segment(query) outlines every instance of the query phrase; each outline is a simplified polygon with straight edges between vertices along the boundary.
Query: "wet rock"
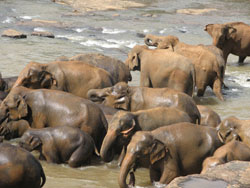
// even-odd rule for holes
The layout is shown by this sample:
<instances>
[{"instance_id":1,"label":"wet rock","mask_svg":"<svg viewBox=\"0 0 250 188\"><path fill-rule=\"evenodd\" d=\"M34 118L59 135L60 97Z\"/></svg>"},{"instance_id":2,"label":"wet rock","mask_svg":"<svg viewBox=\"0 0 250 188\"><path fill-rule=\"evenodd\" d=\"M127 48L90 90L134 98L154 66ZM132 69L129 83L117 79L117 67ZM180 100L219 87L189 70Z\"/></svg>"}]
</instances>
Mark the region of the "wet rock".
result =
<instances>
[{"instance_id":1,"label":"wet rock","mask_svg":"<svg viewBox=\"0 0 250 188\"><path fill-rule=\"evenodd\" d=\"M69 61L69 58L65 56L61 56L57 58L56 57L55 61Z\"/></svg>"},{"instance_id":2,"label":"wet rock","mask_svg":"<svg viewBox=\"0 0 250 188\"><path fill-rule=\"evenodd\" d=\"M26 26L41 27L52 27L63 28L68 27L70 26L66 24L61 22L50 20L43 20L37 19L33 19L31 20L27 20L18 22L17 25Z\"/></svg>"},{"instance_id":3,"label":"wet rock","mask_svg":"<svg viewBox=\"0 0 250 188\"><path fill-rule=\"evenodd\" d=\"M177 10L177 13L184 14L198 15L206 13L213 11L217 11L217 9L207 8L209 9L181 9Z\"/></svg>"},{"instance_id":4,"label":"wet rock","mask_svg":"<svg viewBox=\"0 0 250 188\"><path fill-rule=\"evenodd\" d=\"M54 34L50 32L43 31L39 32L40 31L35 31L30 34L33 36L47 37L50 38L55 38Z\"/></svg>"},{"instance_id":5,"label":"wet rock","mask_svg":"<svg viewBox=\"0 0 250 188\"><path fill-rule=\"evenodd\" d=\"M136 33L136 36L140 38L144 38L145 36L145 34L141 33Z\"/></svg>"},{"instance_id":6,"label":"wet rock","mask_svg":"<svg viewBox=\"0 0 250 188\"><path fill-rule=\"evenodd\" d=\"M8 37L18 39L27 38L27 35L24 34L18 31L11 29L7 29L9 30L5 30L2 34L2 37Z\"/></svg>"},{"instance_id":7,"label":"wet rock","mask_svg":"<svg viewBox=\"0 0 250 188\"><path fill-rule=\"evenodd\" d=\"M205 174L199 175L201 174L190 175L188 176L175 178L170 184L165 187L167 188L200 188L198 187L207 188L245 188L250 187L250 180L249 176L250 170L250 162L237 161L233 161L219 166L217 166L208 170Z\"/></svg>"},{"instance_id":8,"label":"wet rock","mask_svg":"<svg viewBox=\"0 0 250 188\"><path fill-rule=\"evenodd\" d=\"M249 78L245 81L250 82L250 78Z\"/></svg>"}]
</instances>

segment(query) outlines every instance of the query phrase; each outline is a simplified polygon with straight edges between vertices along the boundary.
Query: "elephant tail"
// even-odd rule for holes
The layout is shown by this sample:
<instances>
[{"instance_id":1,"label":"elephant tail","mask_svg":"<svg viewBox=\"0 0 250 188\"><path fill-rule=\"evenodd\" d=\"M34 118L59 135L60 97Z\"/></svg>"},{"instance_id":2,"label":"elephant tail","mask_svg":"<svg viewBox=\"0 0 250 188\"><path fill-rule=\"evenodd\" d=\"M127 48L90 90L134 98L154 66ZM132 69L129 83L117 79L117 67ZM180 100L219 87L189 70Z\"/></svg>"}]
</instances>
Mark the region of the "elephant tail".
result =
<instances>
[{"instance_id":1,"label":"elephant tail","mask_svg":"<svg viewBox=\"0 0 250 188\"><path fill-rule=\"evenodd\" d=\"M41 175L42 181L40 187L44 187L42 186L44 185L46 181L46 177L44 172L42 168L41 169Z\"/></svg>"}]
</instances>

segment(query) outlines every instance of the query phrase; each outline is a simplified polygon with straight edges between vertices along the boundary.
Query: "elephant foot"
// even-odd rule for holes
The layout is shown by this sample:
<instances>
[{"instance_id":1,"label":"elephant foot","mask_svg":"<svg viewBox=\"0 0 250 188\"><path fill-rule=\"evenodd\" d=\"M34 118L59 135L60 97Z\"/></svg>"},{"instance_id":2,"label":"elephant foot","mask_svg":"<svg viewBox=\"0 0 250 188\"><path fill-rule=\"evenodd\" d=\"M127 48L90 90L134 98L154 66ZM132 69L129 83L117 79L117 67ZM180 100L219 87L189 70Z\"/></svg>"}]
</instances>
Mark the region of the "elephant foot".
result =
<instances>
[{"instance_id":1,"label":"elephant foot","mask_svg":"<svg viewBox=\"0 0 250 188\"><path fill-rule=\"evenodd\" d=\"M239 56L239 58L238 63L242 65L244 61L246 58L246 56Z\"/></svg>"}]
</instances>

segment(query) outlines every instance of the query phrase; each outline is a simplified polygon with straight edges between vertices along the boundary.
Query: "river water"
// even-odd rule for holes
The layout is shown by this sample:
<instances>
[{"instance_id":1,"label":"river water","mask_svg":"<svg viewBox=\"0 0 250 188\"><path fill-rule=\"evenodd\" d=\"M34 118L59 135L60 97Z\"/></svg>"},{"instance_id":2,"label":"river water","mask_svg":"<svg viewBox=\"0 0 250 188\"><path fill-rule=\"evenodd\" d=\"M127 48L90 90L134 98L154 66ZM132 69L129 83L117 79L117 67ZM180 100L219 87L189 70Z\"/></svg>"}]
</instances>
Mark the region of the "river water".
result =
<instances>
[{"instance_id":1,"label":"river water","mask_svg":"<svg viewBox=\"0 0 250 188\"><path fill-rule=\"evenodd\" d=\"M133 8L126 10L116 10L102 11L82 14L78 13L74 13L72 8L68 6L53 3L49 0L0 0L0 33L9 28L24 32L28 35L27 39L16 40L7 38L0 37L0 70L4 77L18 75L24 66L31 61L35 61L45 63L53 60L60 56L71 56L85 52L98 52L115 57L121 60L125 60L130 49L136 44L143 44L143 39L139 35L150 33L158 35L175 35L179 37L181 41L191 44L212 44L212 39L203 29L206 24L213 23L222 23L236 21L240 21L250 24L250 4L249 0L143 0L136 0L136 2L145 4L144 8ZM235 115L240 118L245 119L249 118L250 104L250 82L246 82L250 77L250 57L246 59L244 65L240 66L236 63L238 58L230 54L227 66L225 79L225 83L229 88L229 90L223 90L226 101L224 102L219 101L209 89L203 98L194 97L197 103L207 105L213 109L220 115L222 119L230 115ZM95 160L91 166L74 169L70 168L66 165L55 165L42 162L47 178L47 182L44 187L47 188L53 188L57 187L64 188L115 188L119 186L117 182L119 170L115 161L107 164ZM135 174L137 187L162 187L156 183L152 186L149 179L148 169L138 169ZM200 9L217 9L201 15L178 14L176 10L189 8ZM31 36L32 31L47 31L51 32L55 35L54 39ZM139 72L132 72L133 80L130 85L139 85Z\"/></svg>"}]
</instances>

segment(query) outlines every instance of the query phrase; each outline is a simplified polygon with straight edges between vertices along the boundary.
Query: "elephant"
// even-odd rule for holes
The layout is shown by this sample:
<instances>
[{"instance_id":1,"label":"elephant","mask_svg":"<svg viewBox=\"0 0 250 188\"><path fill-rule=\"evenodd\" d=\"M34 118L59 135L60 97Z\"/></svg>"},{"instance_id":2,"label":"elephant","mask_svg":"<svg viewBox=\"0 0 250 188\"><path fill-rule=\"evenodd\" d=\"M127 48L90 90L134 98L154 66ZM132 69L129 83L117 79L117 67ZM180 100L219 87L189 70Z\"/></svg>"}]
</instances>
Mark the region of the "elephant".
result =
<instances>
[{"instance_id":1,"label":"elephant","mask_svg":"<svg viewBox=\"0 0 250 188\"><path fill-rule=\"evenodd\" d=\"M250 55L250 25L246 24L242 22L229 22L231 23L219 24L210 24L206 25L204 29L213 39L213 45L218 47L219 48L223 51L223 57L226 63L229 53L233 54L240 57L239 58L238 63L243 63L246 57Z\"/></svg>"},{"instance_id":2,"label":"elephant","mask_svg":"<svg viewBox=\"0 0 250 188\"><path fill-rule=\"evenodd\" d=\"M148 109L161 106L170 107L175 107L182 111L186 112L190 117L193 123L194 122L200 123L200 114L193 99L188 95L184 93L168 88L150 88L146 87L130 86L124 82L120 82L112 87L101 89L93 89L89 90L88 94L88 98L94 102L100 102L105 105L115 108L134 112L140 110Z\"/></svg>"},{"instance_id":3,"label":"elephant","mask_svg":"<svg viewBox=\"0 0 250 188\"><path fill-rule=\"evenodd\" d=\"M197 105L197 107L199 110L201 116L201 120L200 124L203 125L212 127L216 128L221 122L220 116L214 111L210 108L206 106L202 105Z\"/></svg>"},{"instance_id":4,"label":"elephant","mask_svg":"<svg viewBox=\"0 0 250 188\"><path fill-rule=\"evenodd\" d=\"M126 147L129 142L131 138L136 132L141 130L146 131L150 131L162 126L168 125L180 122L192 122L188 114L173 107L172 108L166 107L158 107L154 108L145 110L141 110L134 112L120 111L115 114L109 124L107 133L103 141L100 154L102 158L105 162L110 162L114 157L114 150L115 146L119 144L123 145L123 149L122 153L120 157L119 163L121 163L123 156L126 152Z\"/></svg>"},{"instance_id":5,"label":"elephant","mask_svg":"<svg viewBox=\"0 0 250 188\"><path fill-rule=\"evenodd\" d=\"M187 58L174 52L164 50L160 49L153 50L144 45L136 45L128 54L128 58L126 59L125 64L128 65L129 69L133 71L137 70L141 72L140 75L140 86L144 87L161 88L168 87L186 93L192 97L195 86L195 70L193 65L191 61Z\"/></svg>"},{"instance_id":6,"label":"elephant","mask_svg":"<svg viewBox=\"0 0 250 188\"><path fill-rule=\"evenodd\" d=\"M19 142L19 146L31 152L31 151L36 150L40 152L39 159L43 159L49 162L58 164L63 163L68 163L70 167L78 167L90 163L91 157L94 151L95 147L94 141L90 135L82 131L78 127L64 126L57 127L51 127L40 129L28 129L22 136Z\"/></svg>"},{"instance_id":7,"label":"elephant","mask_svg":"<svg viewBox=\"0 0 250 188\"><path fill-rule=\"evenodd\" d=\"M1 104L0 109L0 123L7 119L7 117L9 121L16 121L22 119L27 120L31 128L36 128L53 127L66 125L71 126L77 127L91 135L95 142L97 148L100 149L103 139L106 134L107 126L107 122L103 113L101 109L97 105L92 102L88 100L74 95L66 92L56 90L46 89L34 89L26 88L22 86L19 86L12 89L8 95ZM23 127L17 126L18 130L14 130L10 127L2 126L1 130L1 131L6 132L24 132L27 128L24 130L19 130ZM3 129L10 129L6 131L2 130Z\"/></svg>"},{"instance_id":8,"label":"elephant","mask_svg":"<svg viewBox=\"0 0 250 188\"><path fill-rule=\"evenodd\" d=\"M233 140L220 147L214 152L213 156L209 157L204 160L201 174L203 174L207 172L209 168L214 167L221 164L224 164L231 161L235 160L246 161L250 161L250 149L247 145L242 142L235 140Z\"/></svg>"},{"instance_id":9,"label":"elephant","mask_svg":"<svg viewBox=\"0 0 250 188\"><path fill-rule=\"evenodd\" d=\"M27 151L17 146L12 145L8 143L0 143L0 187L3 188L28 188L26 187L38 188L43 187L46 181L46 177L45 175L42 167L38 160L30 153Z\"/></svg>"},{"instance_id":10,"label":"elephant","mask_svg":"<svg viewBox=\"0 0 250 188\"><path fill-rule=\"evenodd\" d=\"M48 89L52 89L65 91L81 97L86 98L87 97L87 93L89 89L100 88L98 89L108 87L113 85L113 81L111 75L106 71L102 69L77 61L71 61L67 62L52 62L47 64L43 64L34 62L30 62L21 72L18 77L18 78L13 87L22 86L34 89L44 88Z\"/></svg>"},{"instance_id":11,"label":"elephant","mask_svg":"<svg viewBox=\"0 0 250 188\"><path fill-rule=\"evenodd\" d=\"M220 139L223 143L227 143L232 140L238 140L243 142L250 147L250 120L241 120L234 116L229 116L229 117L225 119L219 124L218 129L218 135Z\"/></svg>"},{"instance_id":12,"label":"elephant","mask_svg":"<svg viewBox=\"0 0 250 188\"><path fill-rule=\"evenodd\" d=\"M186 57L191 60L195 68L196 78L197 96L203 96L205 92L207 86L210 86L217 97L219 99L223 101L224 99L221 89L223 84L223 75L225 71L225 67L220 65L222 64L218 62L216 55L209 50L199 45L189 45L179 41L178 37L169 35L170 36L164 36L146 35L144 42L149 46L155 46L159 49L167 49L173 51Z\"/></svg>"},{"instance_id":13,"label":"elephant","mask_svg":"<svg viewBox=\"0 0 250 188\"><path fill-rule=\"evenodd\" d=\"M16 81L17 80L17 76L10 77L4 78L2 78L2 74L0 72L0 91L5 92L9 92L12 87Z\"/></svg>"},{"instance_id":14,"label":"elephant","mask_svg":"<svg viewBox=\"0 0 250 188\"><path fill-rule=\"evenodd\" d=\"M56 60L63 61L81 61L87 64L93 65L93 66L101 68L109 72L113 79L113 83L124 82L132 81L132 77L130 73L129 68L121 61L117 59L98 53L85 53L83 54L79 54L70 58L64 57L60 57Z\"/></svg>"},{"instance_id":15,"label":"elephant","mask_svg":"<svg viewBox=\"0 0 250 188\"><path fill-rule=\"evenodd\" d=\"M127 152L121 166L118 181L120 188L127 188L126 178L130 170L135 171L137 167L142 167L149 168L151 181L158 181L163 184L168 184L176 177L200 172L202 168L202 163L205 158L212 155L215 150L222 145L216 134L216 129L209 127L201 126L186 122L183 122L158 128L152 131L139 131L135 133L127 147Z\"/></svg>"}]
</instances>

